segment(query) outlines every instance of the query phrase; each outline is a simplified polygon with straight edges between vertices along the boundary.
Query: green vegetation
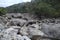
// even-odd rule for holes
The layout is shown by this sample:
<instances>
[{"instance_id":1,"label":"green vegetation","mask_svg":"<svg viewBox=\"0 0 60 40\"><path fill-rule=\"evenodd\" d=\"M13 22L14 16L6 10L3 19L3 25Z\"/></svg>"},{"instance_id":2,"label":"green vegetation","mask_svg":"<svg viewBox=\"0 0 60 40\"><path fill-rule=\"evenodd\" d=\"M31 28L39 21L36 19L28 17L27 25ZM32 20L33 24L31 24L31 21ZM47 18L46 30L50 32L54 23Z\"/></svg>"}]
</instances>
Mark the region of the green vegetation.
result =
<instances>
[{"instance_id":1,"label":"green vegetation","mask_svg":"<svg viewBox=\"0 0 60 40\"><path fill-rule=\"evenodd\" d=\"M26 8L25 4L27 3L19 3L21 4L16 4L8 7L5 9L7 9L9 13L26 13L27 11L26 12Z\"/></svg>"},{"instance_id":2,"label":"green vegetation","mask_svg":"<svg viewBox=\"0 0 60 40\"><path fill-rule=\"evenodd\" d=\"M5 8L0 7L0 16L5 15L7 12Z\"/></svg>"},{"instance_id":3,"label":"green vegetation","mask_svg":"<svg viewBox=\"0 0 60 40\"><path fill-rule=\"evenodd\" d=\"M31 10L32 10L34 14L35 14L39 17L41 18L43 16L47 18L55 18L60 17L60 11L59 13L60 8L58 7L60 7L59 3L60 5L60 0L33 0L35 1L32 0L32 1L34 5L31 6L33 6ZM57 5L58 5L58 6L57 7Z\"/></svg>"},{"instance_id":4,"label":"green vegetation","mask_svg":"<svg viewBox=\"0 0 60 40\"><path fill-rule=\"evenodd\" d=\"M42 18L42 16L46 17L47 18L56 18L60 17L60 0L31 0L31 2L23 3L17 4L7 7L8 12L18 13L16 12L21 13L29 13L33 14L38 17L41 18Z\"/></svg>"}]
</instances>

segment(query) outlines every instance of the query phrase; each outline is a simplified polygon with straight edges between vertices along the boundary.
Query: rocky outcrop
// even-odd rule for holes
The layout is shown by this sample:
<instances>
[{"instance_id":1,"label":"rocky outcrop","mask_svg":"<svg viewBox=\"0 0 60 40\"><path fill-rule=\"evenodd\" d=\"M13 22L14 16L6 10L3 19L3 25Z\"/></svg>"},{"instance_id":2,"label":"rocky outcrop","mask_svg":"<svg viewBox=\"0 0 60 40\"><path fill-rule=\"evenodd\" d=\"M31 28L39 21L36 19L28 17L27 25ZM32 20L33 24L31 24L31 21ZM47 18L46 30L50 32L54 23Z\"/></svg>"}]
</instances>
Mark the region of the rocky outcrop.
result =
<instances>
[{"instance_id":1,"label":"rocky outcrop","mask_svg":"<svg viewBox=\"0 0 60 40\"><path fill-rule=\"evenodd\" d=\"M12 13L10 14L6 14L5 16L1 17L0 18L0 40L59 40L60 38L60 24L58 19L49 19L37 20L33 19L35 20L29 19L28 17L24 17L26 16L18 13L16 14Z\"/></svg>"},{"instance_id":2,"label":"rocky outcrop","mask_svg":"<svg viewBox=\"0 0 60 40\"><path fill-rule=\"evenodd\" d=\"M6 29L3 34L2 36L4 37L1 37L1 40L31 40L26 36L22 36L17 34L19 28L18 27L12 28L13 27Z\"/></svg>"}]
</instances>

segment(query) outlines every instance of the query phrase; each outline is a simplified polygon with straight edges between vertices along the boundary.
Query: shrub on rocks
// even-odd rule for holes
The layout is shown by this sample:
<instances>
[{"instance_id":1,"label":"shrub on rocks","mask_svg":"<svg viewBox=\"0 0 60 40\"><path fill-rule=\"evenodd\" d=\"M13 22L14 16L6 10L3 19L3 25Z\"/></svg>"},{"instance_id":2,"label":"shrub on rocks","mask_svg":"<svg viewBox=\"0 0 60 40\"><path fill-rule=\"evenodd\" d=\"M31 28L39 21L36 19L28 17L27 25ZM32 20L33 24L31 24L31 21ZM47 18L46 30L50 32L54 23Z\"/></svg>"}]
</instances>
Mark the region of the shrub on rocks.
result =
<instances>
[{"instance_id":1,"label":"shrub on rocks","mask_svg":"<svg viewBox=\"0 0 60 40\"><path fill-rule=\"evenodd\" d=\"M0 16L5 15L7 12L5 8L0 8Z\"/></svg>"}]
</instances>

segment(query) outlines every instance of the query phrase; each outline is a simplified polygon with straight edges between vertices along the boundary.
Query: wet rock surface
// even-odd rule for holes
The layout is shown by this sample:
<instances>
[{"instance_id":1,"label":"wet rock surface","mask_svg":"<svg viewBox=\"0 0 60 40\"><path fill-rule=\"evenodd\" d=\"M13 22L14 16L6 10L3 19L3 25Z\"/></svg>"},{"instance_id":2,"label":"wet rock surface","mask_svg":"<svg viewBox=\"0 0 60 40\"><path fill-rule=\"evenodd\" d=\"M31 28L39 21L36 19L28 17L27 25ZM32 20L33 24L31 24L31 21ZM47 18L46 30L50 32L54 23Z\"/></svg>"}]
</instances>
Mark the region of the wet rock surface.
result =
<instances>
[{"instance_id":1,"label":"wet rock surface","mask_svg":"<svg viewBox=\"0 0 60 40\"><path fill-rule=\"evenodd\" d=\"M4 16L0 17L0 40L60 40L60 19L50 19L36 20L32 20L31 18L29 19L28 17L24 17L23 14L17 13L18 14L10 13L12 14L7 14Z\"/></svg>"}]
</instances>

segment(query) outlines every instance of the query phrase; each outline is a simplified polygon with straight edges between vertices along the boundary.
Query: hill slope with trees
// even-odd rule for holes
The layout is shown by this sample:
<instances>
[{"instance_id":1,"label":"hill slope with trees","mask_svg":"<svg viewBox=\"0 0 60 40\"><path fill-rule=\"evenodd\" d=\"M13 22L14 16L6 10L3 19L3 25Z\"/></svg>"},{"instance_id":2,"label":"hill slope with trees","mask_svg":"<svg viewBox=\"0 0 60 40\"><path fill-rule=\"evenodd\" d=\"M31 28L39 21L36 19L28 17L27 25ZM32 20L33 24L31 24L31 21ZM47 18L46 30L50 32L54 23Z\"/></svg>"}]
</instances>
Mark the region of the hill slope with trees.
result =
<instances>
[{"instance_id":1,"label":"hill slope with trees","mask_svg":"<svg viewBox=\"0 0 60 40\"><path fill-rule=\"evenodd\" d=\"M31 0L31 2L23 3L16 4L5 8L9 11L7 12L14 13L29 13L34 15L40 18L43 16L43 17L50 18L56 18L60 17L60 0Z\"/></svg>"}]
</instances>

